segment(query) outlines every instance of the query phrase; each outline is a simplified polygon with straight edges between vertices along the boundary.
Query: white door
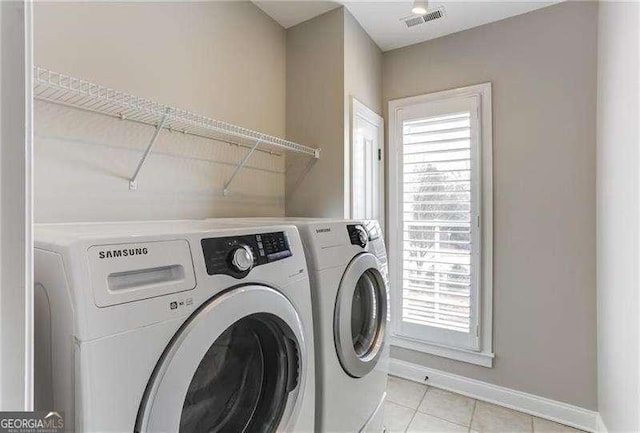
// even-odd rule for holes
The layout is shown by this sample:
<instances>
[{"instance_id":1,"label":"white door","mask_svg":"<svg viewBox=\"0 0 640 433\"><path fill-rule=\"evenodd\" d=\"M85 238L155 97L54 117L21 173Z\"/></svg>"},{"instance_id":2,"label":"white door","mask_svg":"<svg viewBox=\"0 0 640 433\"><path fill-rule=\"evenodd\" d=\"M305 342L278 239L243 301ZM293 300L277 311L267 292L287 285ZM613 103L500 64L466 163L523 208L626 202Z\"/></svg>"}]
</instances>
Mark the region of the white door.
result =
<instances>
[{"instance_id":1,"label":"white door","mask_svg":"<svg viewBox=\"0 0 640 433\"><path fill-rule=\"evenodd\" d=\"M264 286L246 285L232 290L212 300L192 316L174 336L155 369L145 393L136 424L136 432L260 432L291 431L295 424L302 399L301 392L307 380L314 380L306 377L307 353L304 344L302 324L293 306L287 298L275 290Z\"/></svg>"},{"instance_id":2,"label":"white door","mask_svg":"<svg viewBox=\"0 0 640 433\"><path fill-rule=\"evenodd\" d=\"M374 219L379 221L384 231L384 196L383 143L383 118L352 97L351 140L351 219Z\"/></svg>"}]
</instances>

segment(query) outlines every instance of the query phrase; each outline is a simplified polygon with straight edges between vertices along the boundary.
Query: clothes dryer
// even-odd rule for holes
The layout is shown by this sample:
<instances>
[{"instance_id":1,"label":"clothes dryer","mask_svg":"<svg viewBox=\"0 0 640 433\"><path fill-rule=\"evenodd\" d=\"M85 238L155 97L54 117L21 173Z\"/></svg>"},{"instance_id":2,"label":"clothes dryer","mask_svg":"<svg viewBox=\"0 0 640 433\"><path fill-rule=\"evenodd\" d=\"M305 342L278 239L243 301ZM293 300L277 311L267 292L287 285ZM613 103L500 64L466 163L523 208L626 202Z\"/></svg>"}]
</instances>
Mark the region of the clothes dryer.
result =
<instances>
[{"instance_id":1,"label":"clothes dryer","mask_svg":"<svg viewBox=\"0 0 640 433\"><path fill-rule=\"evenodd\" d=\"M381 229L376 220L349 220L282 218L250 218L232 220L238 224L266 224L283 223L295 225L300 231L311 279L316 351L316 432L383 432L383 407L386 396L389 350L386 329L388 305L388 276L387 255Z\"/></svg>"}]
</instances>

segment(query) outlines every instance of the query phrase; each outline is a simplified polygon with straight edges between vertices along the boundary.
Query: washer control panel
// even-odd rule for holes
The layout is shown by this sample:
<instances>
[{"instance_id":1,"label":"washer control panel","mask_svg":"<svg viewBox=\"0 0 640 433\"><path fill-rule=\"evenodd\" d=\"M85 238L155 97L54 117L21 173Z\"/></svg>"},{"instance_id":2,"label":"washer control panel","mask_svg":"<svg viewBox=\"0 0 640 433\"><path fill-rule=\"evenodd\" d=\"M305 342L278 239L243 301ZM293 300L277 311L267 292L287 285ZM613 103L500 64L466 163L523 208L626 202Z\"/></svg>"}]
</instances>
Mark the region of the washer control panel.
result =
<instances>
[{"instance_id":1,"label":"washer control panel","mask_svg":"<svg viewBox=\"0 0 640 433\"><path fill-rule=\"evenodd\" d=\"M240 279L248 275L252 268L292 256L286 232L273 232L250 235L216 238L207 238L201 240L207 272L209 275L224 274Z\"/></svg>"},{"instance_id":2,"label":"washer control panel","mask_svg":"<svg viewBox=\"0 0 640 433\"><path fill-rule=\"evenodd\" d=\"M364 248L369 240L369 236L366 229L360 224L353 225L347 225L347 230L349 235L350 241L352 245L357 245Z\"/></svg>"}]
</instances>

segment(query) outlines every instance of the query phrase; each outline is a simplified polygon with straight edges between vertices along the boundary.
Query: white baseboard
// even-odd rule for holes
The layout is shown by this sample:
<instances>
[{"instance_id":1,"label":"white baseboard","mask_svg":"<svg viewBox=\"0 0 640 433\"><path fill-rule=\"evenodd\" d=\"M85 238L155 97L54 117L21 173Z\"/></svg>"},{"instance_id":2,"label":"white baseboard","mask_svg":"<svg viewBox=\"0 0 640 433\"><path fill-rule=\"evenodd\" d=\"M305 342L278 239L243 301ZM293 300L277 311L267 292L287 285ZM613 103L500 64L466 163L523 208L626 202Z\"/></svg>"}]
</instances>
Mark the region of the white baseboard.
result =
<instances>
[{"instance_id":1,"label":"white baseboard","mask_svg":"<svg viewBox=\"0 0 640 433\"><path fill-rule=\"evenodd\" d=\"M503 387L430 368L395 359L390 359L390 374L439 388L451 391L480 400L492 403L590 432L606 433L606 429L600 431L600 425L604 426L597 412L527 393ZM426 375L429 379L425 382Z\"/></svg>"},{"instance_id":2,"label":"white baseboard","mask_svg":"<svg viewBox=\"0 0 640 433\"><path fill-rule=\"evenodd\" d=\"M596 433L608 433L608 430L602 418L599 413L598 413L596 421Z\"/></svg>"}]
</instances>

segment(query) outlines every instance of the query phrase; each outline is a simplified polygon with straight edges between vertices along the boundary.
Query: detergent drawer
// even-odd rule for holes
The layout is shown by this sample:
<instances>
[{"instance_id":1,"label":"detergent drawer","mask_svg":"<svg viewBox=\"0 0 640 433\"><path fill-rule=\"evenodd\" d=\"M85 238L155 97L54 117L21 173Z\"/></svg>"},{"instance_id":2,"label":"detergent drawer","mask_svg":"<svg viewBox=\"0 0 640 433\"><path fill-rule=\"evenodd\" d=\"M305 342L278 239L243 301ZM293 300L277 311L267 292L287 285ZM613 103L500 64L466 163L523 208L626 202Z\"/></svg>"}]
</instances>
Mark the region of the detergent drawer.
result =
<instances>
[{"instance_id":1,"label":"detergent drawer","mask_svg":"<svg viewBox=\"0 0 640 433\"><path fill-rule=\"evenodd\" d=\"M95 304L100 308L194 289L196 283L194 269L189 243L184 239L163 241L120 244L95 245L88 248L90 274Z\"/></svg>"}]
</instances>

